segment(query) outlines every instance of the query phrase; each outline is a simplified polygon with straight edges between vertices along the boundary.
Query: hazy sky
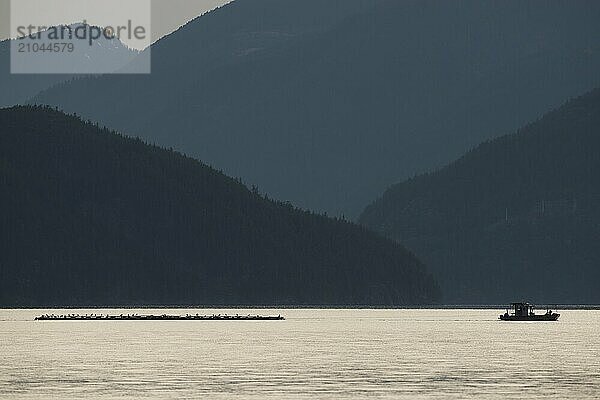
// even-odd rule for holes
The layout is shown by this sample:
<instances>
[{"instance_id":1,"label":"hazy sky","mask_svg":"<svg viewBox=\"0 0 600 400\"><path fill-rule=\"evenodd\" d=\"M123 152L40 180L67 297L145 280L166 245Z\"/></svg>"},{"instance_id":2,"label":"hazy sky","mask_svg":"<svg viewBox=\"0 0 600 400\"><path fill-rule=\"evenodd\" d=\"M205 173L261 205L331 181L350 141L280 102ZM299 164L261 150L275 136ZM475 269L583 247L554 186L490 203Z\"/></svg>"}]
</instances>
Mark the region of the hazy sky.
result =
<instances>
[{"instance_id":1,"label":"hazy sky","mask_svg":"<svg viewBox=\"0 0 600 400\"><path fill-rule=\"evenodd\" d=\"M195 17L231 1L232 0L151 0L152 6L152 36L154 41L171 32ZM56 0L17 0L25 2L35 3L36 1L43 2L46 10L39 14L44 16L44 24L51 25L68 24L79 21L72 18L77 18L65 10L64 4L71 0L57 0L57 4L64 6L50 7L46 6ZM10 37L10 0L0 0L0 40ZM91 10L88 22L92 24L103 25L103 21L115 12L112 7L104 7L102 12L94 18L90 16L99 11ZM119 10L126 10L128 5L132 8L134 3L145 0L122 0L120 4ZM89 4L101 4L104 2L92 2Z\"/></svg>"}]
</instances>

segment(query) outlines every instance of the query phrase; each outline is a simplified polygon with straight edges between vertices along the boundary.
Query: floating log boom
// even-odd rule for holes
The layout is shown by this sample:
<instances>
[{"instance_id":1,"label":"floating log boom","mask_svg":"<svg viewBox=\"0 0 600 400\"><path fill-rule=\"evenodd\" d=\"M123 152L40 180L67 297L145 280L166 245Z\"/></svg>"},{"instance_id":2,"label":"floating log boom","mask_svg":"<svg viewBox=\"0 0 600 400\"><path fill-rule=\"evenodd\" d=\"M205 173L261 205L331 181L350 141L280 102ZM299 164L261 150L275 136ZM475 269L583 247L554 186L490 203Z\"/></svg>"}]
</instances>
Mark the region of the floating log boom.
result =
<instances>
[{"instance_id":1,"label":"floating log boom","mask_svg":"<svg viewBox=\"0 0 600 400\"><path fill-rule=\"evenodd\" d=\"M245 315L223 315L219 314L207 315L192 314L180 315L169 315L165 314L159 315L119 314L120 315L88 314L84 315L74 314L57 315L51 314L45 314L34 318L37 321L271 321L286 320L281 315L275 316Z\"/></svg>"}]
</instances>

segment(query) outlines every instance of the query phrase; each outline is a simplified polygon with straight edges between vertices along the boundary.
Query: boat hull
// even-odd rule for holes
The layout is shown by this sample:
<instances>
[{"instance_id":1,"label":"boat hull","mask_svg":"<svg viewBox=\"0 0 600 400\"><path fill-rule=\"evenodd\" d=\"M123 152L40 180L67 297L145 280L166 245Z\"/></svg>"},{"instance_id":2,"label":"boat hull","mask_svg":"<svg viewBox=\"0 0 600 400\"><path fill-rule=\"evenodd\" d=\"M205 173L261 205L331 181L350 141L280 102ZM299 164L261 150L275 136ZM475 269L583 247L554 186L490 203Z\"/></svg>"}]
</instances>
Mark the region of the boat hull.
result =
<instances>
[{"instance_id":1,"label":"boat hull","mask_svg":"<svg viewBox=\"0 0 600 400\"><path fill-rule=\"evenodd\" d=\"M524 316L506 315L500 315L498 319L505 321L555 321L559 319L560 314L556 313L551 313L553 314L533 315Z\"/></svg>"}]
</instances>

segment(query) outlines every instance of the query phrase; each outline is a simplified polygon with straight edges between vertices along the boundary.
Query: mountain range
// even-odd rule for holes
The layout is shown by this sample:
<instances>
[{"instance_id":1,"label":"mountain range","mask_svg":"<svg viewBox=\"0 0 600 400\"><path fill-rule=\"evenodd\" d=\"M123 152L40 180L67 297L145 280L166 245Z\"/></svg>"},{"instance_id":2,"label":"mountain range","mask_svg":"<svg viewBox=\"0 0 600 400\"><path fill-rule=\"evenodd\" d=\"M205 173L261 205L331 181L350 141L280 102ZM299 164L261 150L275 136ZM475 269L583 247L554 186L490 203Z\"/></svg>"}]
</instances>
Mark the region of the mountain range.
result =
<instances>
[{"instance_id":1,"label":"mountain range","mask_svg":"<svg viewBox=\"0 0 600 400\"><path fill-rule=\"evenodd\" d=\"M600 2L552 0L540 4L515 0L404 1L308 0L238 0L194 20L152 46L152 74L148 76L106 76L81 79L51 88L33 99L32 103L53 105L149 141L185 152L261 188L275 198L291 201L302 207L353 218L392 182L446 164L477 143L515 129L568 99L600 85L600 24Z\"/></svg>"},{"instance_id":2,"label":"mountain range","mask_svg":"<svg viewBox=\"0 0 600 400\"><path fill-rule=\"evenodd\" d=\"M514 133L483 143L446 167L411 179L390 188L363 212L360 222L373 230L400 241L414 251L429 267L440 283L447 303L462 304L501 304L508 301L526 299L543 304L598 304L600 300L600 245L600 180L600 89L596 89L567 103Z\"/></svg>"},{"instance_id":3,"label":"mountain range","mask_svg":"<svg viewBox=\"0 0 600 400\"><path fill-rule=\"evenodd\" d=\"M43 52L18 52L19 40L8 40L0 41L0 96L0 108L25 103L40 92L60 83L69 81L83 72L92 70L113 72L123 68L139 56L139 52L131 49L126 46L117 38L108 39L102 35L99 39L94 39L91 46L87 46L87 42L73 39L58 40L48 39L48 31L41 31L38 39L26 42L30 44L37 43L38 46L50 46L58 43L73 44L73 52L59 53ZM11 48L14 45L19 58L12 62L16 73L11 73ZM89 27L89 25L73 24L68 26L72 31L79 27ZM46 73L30 73L43 71Z\"/></svg>"}]
</instances>

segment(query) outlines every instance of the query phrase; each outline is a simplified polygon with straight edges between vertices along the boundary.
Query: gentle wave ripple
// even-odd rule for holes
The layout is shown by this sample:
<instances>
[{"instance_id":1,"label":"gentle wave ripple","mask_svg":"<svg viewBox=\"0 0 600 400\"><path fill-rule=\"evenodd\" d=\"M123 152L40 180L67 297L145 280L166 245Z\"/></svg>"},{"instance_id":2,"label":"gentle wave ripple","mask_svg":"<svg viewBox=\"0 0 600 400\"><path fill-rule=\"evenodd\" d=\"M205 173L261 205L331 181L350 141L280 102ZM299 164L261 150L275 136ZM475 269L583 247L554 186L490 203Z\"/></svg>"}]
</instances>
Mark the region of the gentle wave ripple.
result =
<instances>
[{"instance_id":1,"label":"gentle wave ripple","mask_svg":"<svg viewBox=\"0 0 600 400\"><path fill-rule=\"evenodd\" d=\"M522 398L590 399L600 397L600 311L562 311L560 321L553 323L508 323L497 321L499 310L193 310L69 310L64 313L197 313L284 314L287 321L86 321L34 322L33 317L50 310L0 310L0 398L186 398L237 399L322 398L326 399L407 398L434 398L445 399L484 398L499 399Z\"/></svg>"}]
</instances>

